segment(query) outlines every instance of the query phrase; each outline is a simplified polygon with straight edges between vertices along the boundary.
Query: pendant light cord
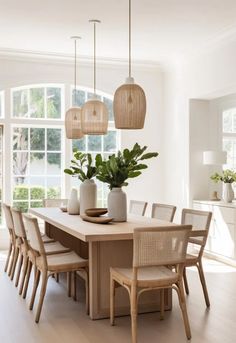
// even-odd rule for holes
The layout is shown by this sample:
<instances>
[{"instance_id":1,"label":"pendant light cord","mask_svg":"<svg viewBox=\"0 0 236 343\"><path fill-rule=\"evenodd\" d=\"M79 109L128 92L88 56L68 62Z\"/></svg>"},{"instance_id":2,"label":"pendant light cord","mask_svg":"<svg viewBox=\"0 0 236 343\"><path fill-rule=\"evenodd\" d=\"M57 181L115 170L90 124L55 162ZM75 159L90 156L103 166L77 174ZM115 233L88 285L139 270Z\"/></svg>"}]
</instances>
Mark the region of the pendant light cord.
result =
<instances>
[{"instance_id":1,"label":"pendant light cord","mask_svg":"<svg viewBox=\"0 0 236 343\"><path fill-rule=\"evenodd\" d=\"M74 45L75 52L74 56L75 54L74 61L74 93L75 91L74 95L74 99L75 105L76 107L77 101L76 103L77 97L77 91L76 87L77 75L77 41L75 38Z\"/></svg>"},{"instance_id":2,"label":"pendant light cord","mask_svg":"<svg viewBox=\"0 0 236 343\"><path fill-rule=\"evenodd\" d=\"M129 0L129 79L131 76L131 0Z\"/></svg>"},{"instance_id":3,"label":"pendant light cord","mask_svg":"<svg viewBox=\"0 0 236 343\"><path fill-rule=\"evenodd\" d=\"M93 79L94 83L94 96L96 96L96 22L94 22L94 81Z\"/></svg>"}]
</instances>

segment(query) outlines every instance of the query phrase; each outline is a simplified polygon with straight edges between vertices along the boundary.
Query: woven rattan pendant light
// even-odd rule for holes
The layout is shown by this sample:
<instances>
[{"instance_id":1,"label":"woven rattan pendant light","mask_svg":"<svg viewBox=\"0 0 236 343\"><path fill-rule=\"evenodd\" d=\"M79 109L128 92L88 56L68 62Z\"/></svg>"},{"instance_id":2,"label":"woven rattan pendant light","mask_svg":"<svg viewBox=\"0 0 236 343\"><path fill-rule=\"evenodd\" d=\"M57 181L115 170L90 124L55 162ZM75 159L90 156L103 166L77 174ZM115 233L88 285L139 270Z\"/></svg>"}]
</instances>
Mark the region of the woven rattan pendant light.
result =
<instances>
[{"instance_id":1,"label":"woven rattan pendant light","mask_svg":"<svg viewBox=\"0 0 236 343\"><path fill-rule=\"evenodd\" d=\"M131 0L129 0L129 77L126 79L125 84L121 85L116 91L114 95L113 106L115 123L115 127L119 129L142 129L144 125L145 118L146 112L146 99L145 94L142 88L138 85L134 83L134 79L131 75Z\"/></svg>"},{"instance_id":2,"label":"woven rattan pendant light","mask_svg":"<svg viewBox=\"0 0 236 343\"><path fill-rule=\"evenodd\" d=\"M107 133L108 123L108 110L105 104L97 98L96 91L96 24L101 22L98 20L93 19L88 21L93 23L94 29L94 86L94 93L93 98L89 100L83 105L82 110L82 130L84 134L95 135L102 135Z\"/></svg>"},{"instance_id":3,"label":"woven rattan pendant light","mask_svg":"<svg viewBox=\"0 0 236 343\"><path fill-rule=\"evenodd\" d=\"M83 137L84 135L82 131L81 124L81 108L76 106L68 109L65 116L65 121L66 137L69 139L79 139ZM77 90L76 86L77 70L77 40L82 38L78 36L74 36L70 38L74 40L75 57L74 60L74 102L76 105Z\"/></svg>"}]
</instances>

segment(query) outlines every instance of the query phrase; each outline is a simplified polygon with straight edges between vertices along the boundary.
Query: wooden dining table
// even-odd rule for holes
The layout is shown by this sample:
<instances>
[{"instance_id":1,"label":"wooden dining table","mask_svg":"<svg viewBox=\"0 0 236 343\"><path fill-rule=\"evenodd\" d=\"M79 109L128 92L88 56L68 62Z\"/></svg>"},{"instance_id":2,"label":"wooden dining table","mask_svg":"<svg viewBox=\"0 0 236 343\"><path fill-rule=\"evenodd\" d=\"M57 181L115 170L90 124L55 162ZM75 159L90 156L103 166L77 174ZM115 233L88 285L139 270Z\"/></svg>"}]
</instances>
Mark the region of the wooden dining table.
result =
<instances>
[{"instance_id":1,"label":"wooden dining table","mask_svg":"<svg viewBox=\"0 0 236 343\"><path fill-rule=\"evenodd\" d=\"M47 235L59 241L64 245L72 249L82 257L89 259L89 292L90 314L91 319L109 318L109 297L110 267L131 267L133 254L133 232L135 228L142 227L154 227L178 225L155 219L134 215L128 215L127 222L114 222L107 224L97 224L84 221L79 215L70 215L66 212L62 212L59 208L31 208L30 213L44 220L45 224L45 230ZM140 299L139 304L139 313L158 311L160 308L160 302L159 291L155 291L145 292ZM129 298L127 292L123 287L118 287L116 293L116 315L126 315L130 313ZM168 288L165 292L165 310L170 310L172 306L172 292Z\"/></svg>"}]
</instances>

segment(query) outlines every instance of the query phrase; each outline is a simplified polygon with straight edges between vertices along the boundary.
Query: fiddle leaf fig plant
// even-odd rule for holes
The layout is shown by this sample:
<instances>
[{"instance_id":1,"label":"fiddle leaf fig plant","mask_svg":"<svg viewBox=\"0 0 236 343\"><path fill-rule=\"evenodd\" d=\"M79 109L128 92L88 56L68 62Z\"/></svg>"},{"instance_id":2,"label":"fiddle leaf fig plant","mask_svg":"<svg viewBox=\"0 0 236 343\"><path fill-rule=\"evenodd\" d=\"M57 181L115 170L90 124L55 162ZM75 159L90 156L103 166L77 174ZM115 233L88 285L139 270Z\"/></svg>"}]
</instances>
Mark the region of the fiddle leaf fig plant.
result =
<instances>
[{"instance_id":1,"label":"fiddle leaf fig plant","mask_svg":"<svg viewBox=\"0 0 236 343\"><path fill-rule=\"evenodd\" d=\"M221 181L221 182L226 183L232 183L236 181L236 172L233 171L229 169L222 171L222 174L217 173L217 172L210 176L211 180L212 180L217 183Z\"/></svg>"},{"instance_id":2,"label":"fiddle leaf fig plant","mask_svg":"<svg viewBox=\"0 0 236 343\"><path fill-rule=\"evenodd\" d=\"M144 153L148 146L141 147L137 142L130 151L127 147L121 152L119 150L117 154L113 154L109 156L108 160L103 160L101 154L96 155L96 163L97 171L96 178L100 181L108 184L110 189L117 187L127 186L128 184L127 180L130 178L134 178L141 175L142 171L148 167L143 161L158 156L158 152L154 152Z\"/></svg>"},{"instance_id":3,"label":"fiddle leaf fig plant","mask_svg":"<svg viewBox=\"0 0 236 343\"><path fill-rule=\"evenodd\" d=\"M83 153L76 149L73 153L73 159L71 160L71 164L70 168L64 169L65 173L75 177L78 177L82 182L86 180L87 179L91 179L96 176L97 172L97 167L92 165L93 162L92 157L90 153Z\"/></svg>"}]
</instances>

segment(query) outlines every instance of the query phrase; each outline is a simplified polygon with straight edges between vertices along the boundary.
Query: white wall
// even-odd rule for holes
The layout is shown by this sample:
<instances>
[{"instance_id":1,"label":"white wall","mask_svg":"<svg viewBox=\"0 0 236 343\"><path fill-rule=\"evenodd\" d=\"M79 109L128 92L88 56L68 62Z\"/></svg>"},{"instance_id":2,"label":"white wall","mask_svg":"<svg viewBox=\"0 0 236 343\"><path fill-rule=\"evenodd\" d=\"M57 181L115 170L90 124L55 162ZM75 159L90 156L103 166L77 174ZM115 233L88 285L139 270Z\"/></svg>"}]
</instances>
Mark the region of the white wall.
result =
<instances>
[{"instance_id":1,"label":"white wall","mask_svg":"<svg viewBox=\"0 0 236 343\"><path fill-rule=\"evenodd\" d=\"M200 149L204 148L207 141L207 130L205 125L210 125L208 119L202 122L207 112L203 109L201 113L201 118L194 118L195 123L189 123L191 110L190 99L199 99L212 100L236 92L236 70L235 66L236 54L236 41L230 41L204 52L200 55L178 64L171 68L165 73L164 86L164 108L165 126L164 130L165 142L165 166L166 170L164 183L167 197L180 208L191 205L190 197L197 195L196 190L199 184L200 178L196 178L195 168L199 160ZM214 101L211 102L209 118L213 116ZM203 140L199 139L199 146L196 146L196 137L200 134ZM210 146L214 140L213 133L212 140L208 142ZM206 194L199 193L199 197ZM200 185L204 188L205 182ZM198 179L198 183L194 184ZM194 132L195 137L192 136Z\"/></svg>"}]
</instances>

